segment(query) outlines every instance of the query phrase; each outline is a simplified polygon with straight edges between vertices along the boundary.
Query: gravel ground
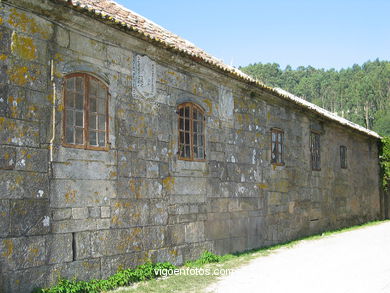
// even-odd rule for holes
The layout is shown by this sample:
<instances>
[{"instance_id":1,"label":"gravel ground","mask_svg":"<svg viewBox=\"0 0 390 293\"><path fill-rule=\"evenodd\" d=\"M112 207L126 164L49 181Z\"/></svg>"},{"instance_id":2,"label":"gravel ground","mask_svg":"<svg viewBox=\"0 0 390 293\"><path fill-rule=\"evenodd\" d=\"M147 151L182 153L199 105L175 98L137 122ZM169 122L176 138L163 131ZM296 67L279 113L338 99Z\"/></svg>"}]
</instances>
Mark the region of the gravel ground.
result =
<instances>
[{"instance_id":1,"label":"gravel ground","mask_svg":"<svg viewBox=\"0 0 390 293\"><path fill-rule=\"evenodd\" d=\"M321 292L332 293L365 293L390 292L390 221L377 225L333 235L322 239L302 242L291 248L283 248L268 256L255 259L245 266L235 270L230 276L225 277L207 289L208 292L220 292L224 293L231 292L245 293L250 292L266 293L281 292L317 293Z\"/></svg>"}]
</instances>

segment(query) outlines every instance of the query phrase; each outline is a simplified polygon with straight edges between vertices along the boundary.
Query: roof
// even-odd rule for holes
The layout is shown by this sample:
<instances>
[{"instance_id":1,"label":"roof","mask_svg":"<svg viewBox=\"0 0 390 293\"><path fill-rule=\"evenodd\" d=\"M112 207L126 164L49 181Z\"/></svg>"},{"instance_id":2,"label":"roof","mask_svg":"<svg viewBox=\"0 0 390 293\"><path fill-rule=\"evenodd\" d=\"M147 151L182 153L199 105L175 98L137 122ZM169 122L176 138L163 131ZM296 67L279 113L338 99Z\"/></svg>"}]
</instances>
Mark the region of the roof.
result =
<instances>
[{"instance_id":1,"label":"roof","mask_svg":"<svg viewBox=\"0 0 390 293\"><path fill-rule=\"evenodd\" d=\"M50 0L53 2L65 4L74 9L112 25L136 34L140 37L146 40L166 48L186 55L191 59L215 69L222 71L237 79L258 87L265 91L284 99L323 117L345 126L349 127L362 133L377 138L382 138L375 132L367 129L311 103L284 90L267 86L239 70L224 63L220 60L207 53L190 42L176 35L142 16L111 0Z\"/></svg>"}]
</instances>

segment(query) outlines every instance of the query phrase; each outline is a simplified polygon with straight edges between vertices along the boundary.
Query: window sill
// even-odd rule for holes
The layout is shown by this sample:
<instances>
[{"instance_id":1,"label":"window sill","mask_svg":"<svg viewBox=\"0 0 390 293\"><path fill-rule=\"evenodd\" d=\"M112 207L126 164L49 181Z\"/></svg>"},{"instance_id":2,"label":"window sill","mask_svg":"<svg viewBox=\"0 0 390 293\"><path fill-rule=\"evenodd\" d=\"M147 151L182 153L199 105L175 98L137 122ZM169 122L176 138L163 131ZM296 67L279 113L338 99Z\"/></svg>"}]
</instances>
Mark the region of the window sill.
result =
<instances>
[{"instance_id":1,"label":"window sill","mask_svg":"<svg viewBox=\"0 0 390 293\"><path fill-rule=\"evenodd\" d=\"M82 149L86 150L103 151L109 151L110 148L108 146L104 147L87 146L85 145L74 145L72 144L62 143L62 146L68 148Z\"/></svg>"}]
</instances>

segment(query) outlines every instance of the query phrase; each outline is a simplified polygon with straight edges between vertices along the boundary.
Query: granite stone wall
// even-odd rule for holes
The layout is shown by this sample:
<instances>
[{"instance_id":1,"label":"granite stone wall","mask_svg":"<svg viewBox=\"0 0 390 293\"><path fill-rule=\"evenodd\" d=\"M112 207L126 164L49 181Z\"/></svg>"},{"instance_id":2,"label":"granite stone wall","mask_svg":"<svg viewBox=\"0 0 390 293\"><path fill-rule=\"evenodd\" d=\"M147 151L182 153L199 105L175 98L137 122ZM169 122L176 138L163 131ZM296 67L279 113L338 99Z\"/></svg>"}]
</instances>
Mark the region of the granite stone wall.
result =
<instances>
[{"instance_id":1,"label":"granite stone wall","mask_svg":"<svg viewBox=\"0 0 390 293\"><path fill-rule=\"evenodd\" d=\"M169 261L176 264L198 257L205 249L221 254L266 246L325 231L380 218L380 193L377 143L375 139L317 116L282 99L166 50L86 16L48 1L9 0L0 2L0 292L28 292L35 287L53 284L59 276L86 279L107 277L122 268L133 267L147 261ZM107 83L109 90L109 151L99 151L62 147L63 82L65 74L86 71ZM196 103L205 109L206 123L206 162L179 161L177 154L178 145L177 104L189 101ZM270 131L273 126L284 130L284 166L270 164L271 135ZM311 171L309 137L312 129L321 132L321 171ZM347 169L340 168L339 145L347 146ZM52 160L50 156L50 141L53 137ZM141 78L148 81L147 85L136 82ZM56 114L53 122L53 106ZM52 134L52 122L56 130Z\"/></svg>"}]
</instances>

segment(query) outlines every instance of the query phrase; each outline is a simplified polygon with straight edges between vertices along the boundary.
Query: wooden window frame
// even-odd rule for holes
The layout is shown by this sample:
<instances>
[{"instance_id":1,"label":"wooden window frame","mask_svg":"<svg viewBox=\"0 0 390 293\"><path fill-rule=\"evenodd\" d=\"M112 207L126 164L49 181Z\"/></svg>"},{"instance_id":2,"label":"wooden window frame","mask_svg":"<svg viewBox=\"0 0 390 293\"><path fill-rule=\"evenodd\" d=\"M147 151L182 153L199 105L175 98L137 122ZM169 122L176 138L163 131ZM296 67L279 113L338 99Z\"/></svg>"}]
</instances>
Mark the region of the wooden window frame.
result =
<instances>
[{"instance_id":1,"label":"wooden window frame","mask_svg":"<svg viewBox=\"0 0 390 293\"><path fill-rule=\"evenodd\" d=\"M62 140L62 145L65 147L90 150L107 151L109 150L109 115L108 108L110 97L107 84L97 77L94 76L89 73L78 72L66 75L63 82L62 86L64 102L63 115ZM66 80L75 77L83 77L84 81L84 93L83 116L84 114L83 128L84 144L71 144L66 142L66 104L67 106L66 99L67 99L66 92ZM105 127L105 147L90 145L89 140L89 111L90 113L89 104L90 100L89 95L89 79L93 79L100 83L106 91L106 99L105 112L106 116Z\"/></svg>"},{"instance_id":2,"label":"wooden window frame","mask_svg":"<svg viewBox=\"0 0 390 293\"><path fill-rule=\"evenodd\" d=\"M190 102L186 102L177 106L177 110L178 120L178 150L177 154L179 160L189 161L193 161L202 162L206 161L206 149L205 144L206 146L205 128L206 124L205 123L205 111L198 105L194 103ZM190 120L189 124L190 128L190 133L189 137L190 141L190 157L182 157L180 154L180 144L181 146L180 137L180 133L183 132L180 128L180 119L184 116L180 116L179 112L181 108L184 108L189 106L190 110L189 116L190 114ZM202 114L203 118L202 125L203 123L203 154L204 158L203 159L199 158L194 158L194 150L193 137L194 133L193 128L194 121L193 116L193 110L194 108Z\"/></svg>"},{"instance_id":3,"label":"wooden window frame","mask_svg":"<svg viewBox=\"0 0 390 293\"><path fill-rule=\"evenodd\" d=\"M285 165L284 160L284 132L282 129L278 128L271 128L271 163L272 165L281 166ZM274 142L276 145L276 150L277 152L276 157L279 155L280 155L280 162L272 160L273 149L272 149ZM276 134L276 141L273 141L273 134ZM278 140L279 134L281 134L281 141ZM278 146L281 145L281 152L279 153L279 149Z\"/></svg>"},{"instance_id":4,"label":"wooden window frame","mask_svg":"<svg viewBox=\"0 0 390 293\"><path fill-rule=\"evenodd\" d=\"M340 145L340 166L342 169L346 169L348 168L347 159L347 147L343 145Z\"/></svg>"},{"instance_id":5,"label":"wooden window frame","mask_svg":"<svg viewBox=\"0 0 390 293\"><path fill-rule=\"evenodd\" d=\"M310 135L310 147L311 165L311 169L314 171L321 171L321 133L317 131L311 130ZM314 163L315 162L314 157L316 154L315 152L314 154L313 143L313 137L318 137L318 163L319 161L318 166L315 166Z\"/></svg>"}]
</instances>

